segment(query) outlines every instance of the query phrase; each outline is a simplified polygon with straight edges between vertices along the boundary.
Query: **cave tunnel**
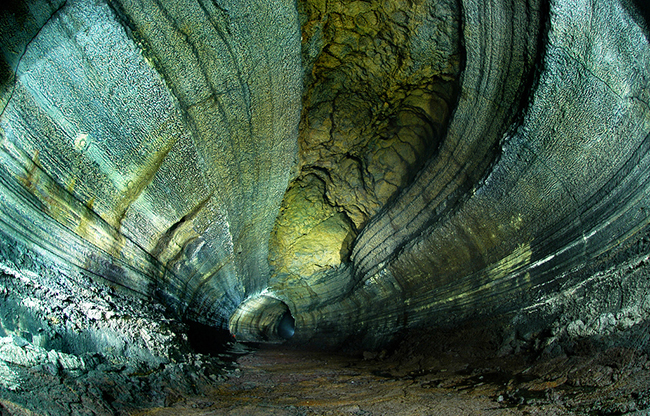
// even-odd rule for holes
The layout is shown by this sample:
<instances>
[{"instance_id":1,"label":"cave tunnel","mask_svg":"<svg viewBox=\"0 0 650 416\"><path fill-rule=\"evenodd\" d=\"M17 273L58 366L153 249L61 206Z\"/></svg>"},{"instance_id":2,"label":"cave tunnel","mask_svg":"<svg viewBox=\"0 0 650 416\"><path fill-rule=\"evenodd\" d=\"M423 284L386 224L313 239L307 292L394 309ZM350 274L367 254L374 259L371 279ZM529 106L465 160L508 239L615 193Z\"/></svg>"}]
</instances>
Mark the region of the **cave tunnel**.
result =
<instances>
[{"instance_id":1,"label":"cave tunnel","mask_svg":"<svg viewBox=\"0 0 650 416\"><path fill-rule=\"evenodd\" d=\"M644 0L184 0L11 0L0 5L0 415L219 414L276 415L647 414L650 410L650 60L649 6Z\"/></svg>"}]
</instances>

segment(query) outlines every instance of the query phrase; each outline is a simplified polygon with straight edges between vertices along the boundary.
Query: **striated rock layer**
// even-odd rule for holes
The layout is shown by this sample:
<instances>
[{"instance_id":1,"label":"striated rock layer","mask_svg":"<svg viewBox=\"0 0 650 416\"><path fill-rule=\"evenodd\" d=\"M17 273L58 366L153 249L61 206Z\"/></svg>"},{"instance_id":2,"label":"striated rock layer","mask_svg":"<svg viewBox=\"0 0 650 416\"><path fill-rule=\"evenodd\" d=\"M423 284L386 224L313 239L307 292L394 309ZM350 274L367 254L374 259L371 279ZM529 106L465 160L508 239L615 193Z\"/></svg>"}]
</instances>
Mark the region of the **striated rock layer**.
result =
<instances>
[{"instance_id":1,"label":"striated rock layer","mask_svg":"<svg viewBox=\"0 0 650 416\"><path fill-rule=\"evenodd\" d=\"M76 266L145 297L158 297L180 314L222 325L242 299L265 288L268 275L268 238L295 159L297 127L300 108L301 74L297 13L291 2L226 3L198 2L157 3L68 1L48 11L49 4L30 4L16 14L7 14L7 63L14 66L15 75L5 80L1 121L3 233L30 242L56 259ZM36 31L29 24L43 14L47 15ZM24 29L31 32L19 37L9 31ZM10 60L17 48L20 57Z\"/></svg>"},{"instance_id":2,"label":"striated rock layer","mask_svg":"<svg viewBox=\"0 0 650 416\"><path fill-rule=\"evenodd\" d=\"M561 321L560 331L577 336L628 329L644 322L649 313L647 273L621 275L621 263L646 269L650 154L650 37L642 9L628 1L400 1L256 1L34 1L10 6L1 15L2 56L0 102L0 228L4 269L34 275L48 268L64 271L68 279L88 278L144 299L162 303L180 318L228 328L241 340L280 342L295 330L292 342L335 346L347 341L366 348L382 346L401 329L453 325L471 318L508 313L503 323L541 330ZM2 324L4 335L33 333L47 312L33 310L31 321ZM31 304L18 291L11 300L27 311Z\"/></svg>"},{"instance_id":3,"label":"striated rock layer","mask_svg":"<svg viewBox=\"0 0 650 416\"><path fill-rule=\"evenodd\" d=\"M544 4L528 8L510 1L488 7L468 2L464 4L464 43L466 54L459 101L439 152L427 162L415 181L365 227L357 239L351 256L354 286L340 303L296 314L299 335L316 338L328 331L352 332L371 339L390 334L397 328L447 324L478 315L509 311L531 303L561 288L565 290L586 277L574 271L612 250L647 226L647 146L649 126L647 99L648 35L628 8L609 2L584 2L579 5L552 3L547 11ZM622 293L624 304L632 298L647 312L647 291L637 294ZM532 78L535 63L539 72Z\"/></svg>"}]
</instances>

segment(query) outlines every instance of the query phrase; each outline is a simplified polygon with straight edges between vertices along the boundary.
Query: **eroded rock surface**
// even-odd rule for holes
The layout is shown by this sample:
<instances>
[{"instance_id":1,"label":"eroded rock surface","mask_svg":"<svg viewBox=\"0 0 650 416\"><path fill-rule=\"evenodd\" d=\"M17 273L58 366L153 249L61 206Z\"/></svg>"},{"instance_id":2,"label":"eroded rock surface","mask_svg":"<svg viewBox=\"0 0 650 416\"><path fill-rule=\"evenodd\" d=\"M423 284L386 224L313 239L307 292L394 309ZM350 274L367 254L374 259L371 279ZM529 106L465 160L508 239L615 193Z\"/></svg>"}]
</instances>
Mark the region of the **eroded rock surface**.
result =
<instances>
[{"instance_id":1,"label":"eroded rock surface","mask_svg":"<svg viewBox=\"0 0 650 416\"><path fill-rule=\"evenodd\" d=\"M228 354L212 356L193 352L189 341L187 326L166 312L163 305L124 294L91 278L88 274L61 263L55 264L46 256L35 254L22 245L10 245L4 238L0 243L0 294L2 301L0 336L0 411L10 415L117 414L122 411L169 405L178 394L197 394L220 383L233 368Z\"/></svg>"},{"instance_id":2,"label":"eroded rock surface","mask_svg":"<svg viewBox=\"0 0 650 416\"><path fill-rule=\"evenodd\" d=\"M153 3L68 1L53 7L36 4L18 14L5 13L8 25L2 43L9 48L6 60L16 73L3 86L2 124L3 212L7 219L4 229L14 237L25 236L55 255L146 297L165 298L165 302L180 314L197 312L197 318L220 326L246 294L264 289L268 275L268 237L285 190L297 148L296 139L300 103L301 73L297 13L291 2L261 2L255 13L249 13L248 6L194 2L159 5Z\"/></svg>"},{"instance_id":3,"label":"eroded rock surface","mask_svg":"<svg viewBox=\"0 0 650 416\"><path fill-rule=\"evenodd\" d=\"M650 190L650 48L646 6L634 1L351 1L224 1L184 0L179 2L78 0L51 2L14 2L0 12L0 231L3 296L0 319L4 351L33 352L19 363L4 360L0 372L7 388L18 390L28 369L43 366L96 353L152 368L169 363L183 343L180 321L190 320L229 330L246 340L281 342L278 331L285 316L295 322L293 343L375 350L418 328L453 327L469 320L497 317L506 340L499 351L507 355L548 341L548 350L585 339L604 350L623 346L647 353L648 343L630 344L648 320L648 197ZM69 365L84 376L90 367Z\"/></svg>"},{"instance_id":4,"label":"eroded rock surface","mask_svg":"<svg viewBox=\"0 0 650 416\"><path fill-rule=\"evenodd\" d=\"M641 97L646 94L648 38L638 19L620 4L583 2L576 13L570 6L553 2L548 16L544 7L510 7L507 2L484 9L470 2L464 8L466 60L459 101L441 147L418 174L417 179L363 229L355 241L351 257L356 285L344 301L295 315L305 330L295 334L325 342L334 328L346 331L349 326L375 340L381 331L393 332L396 327L438 324L448 325L480 313L504 311L516 304L529 303L561 288L567 290L589 276L579 270L589 261L608 263L602 254L616 251L627 237L642 238L647 197L645 167L649 110ZM534 78L533 66L541 69ZM623 193L626 203L619 206Z\"/></svg>"},{"instance_id":5,"label":"eroded rock surface","mask_svg":"<svg viewBox=\"0 0 650 416\"><path fill-rule=\"evenodd\" d=\"M270 263L274 270L269 289L300 310L313 305L319 296L338 293L336 286L348 287L347 269L352 243L358 232L402 189L409 185L426 161L438 151L447 121L456 100L456 87L462 59L459 35L460 13L456 2L336 2L308 1L300 4L299 9L302 25L302 53L305 88L299 139L298 175L286 193L270 242ZM335 267L345 271L337 277L330 277Z\"/></svg>"},{"instance_id":6,"label":"eroded rock surface","mask_svg":"<svg viewBox=\"0 0 650 416\"><path fill-rule=\"evenodd\" d=\"M409 184L426 159L436 152L454 100L454 82L460 71L459 12L457 3L424 1L405 3L379 2L343 2L307 1L300 4L305 88L299 145L299 182L309 175L315 175L325 183L324 201L345 215L351 223L350 229L357 233L398 190ZM276 228L287 227L286 222L279 221Z\"/></svg>"}]
</instances>

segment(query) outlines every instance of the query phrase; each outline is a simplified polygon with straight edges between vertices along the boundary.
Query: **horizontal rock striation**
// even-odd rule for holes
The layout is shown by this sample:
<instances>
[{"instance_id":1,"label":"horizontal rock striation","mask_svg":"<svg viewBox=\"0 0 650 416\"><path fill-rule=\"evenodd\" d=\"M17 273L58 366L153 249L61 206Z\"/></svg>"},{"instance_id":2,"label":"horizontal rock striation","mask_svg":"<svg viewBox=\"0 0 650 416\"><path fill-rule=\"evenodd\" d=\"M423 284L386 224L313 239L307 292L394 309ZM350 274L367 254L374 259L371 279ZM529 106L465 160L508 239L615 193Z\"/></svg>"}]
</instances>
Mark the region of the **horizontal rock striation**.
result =
<instances>
[{"instance_id":1,"label":"horizontal rock striation","mask_svg":"<svg viewBox=\"0 0 650 416\"><path fill-rule=\"evenodd\" d=\"M3 33L4 59L12 71L3 84L0 166L2 170L2 232L9 238L29 243L55 262L69 263L146 298L156 297L180 314L221 326L247 294L261 291L268 278L268 240L295 156L301 85L299 30L295 9L291 2L221 3L194 1L169 3L139 2L68 1L53 7L29 3L16 13L9 11L2 16L17 31Z\"/></svg>"},{"instance_id":2,"label":"horizontal rock striation","mask_svg":"<svg viewBox=\"0 0 650 416\"><path fill-rule=\"evenodd\" d=\"M339 332L342 338L354 334L373 343L400 328L454 324L467 318L517 309L559 289L567 290L585 277L576 271L629 240L640 239L647 226L649 109L646 103L649 55L648 35L641 19L617 3L585 1L573 6L559 2L526 6L505 1L487 5L464 1L464 42L466 57L459 101L440 150L419 173L417 179L367 225L356 240L351 258L356 285L343 302L301 314L296 312L297 336L324 341L320 333ZM610 295L633 299L642 309L647 292L635 295L620 293Z\"/></svg>"},{"instance_id":3,"label":"horizontal rock striation","mask_svg":"<svg viewBox=\"0 0 650 416\"><path fill-rule=\"evenodd\" d=\"M179 318L230 329L240 340L281 342L292 334L291 342L335 346L347 342L366 348L382 346L402 329L451 325L473 318L504 313L524 326L549 327L560 313L567 332L578 336L620 321L625 328L639 324L648 311L645 273L624 273L621 265L646 268L650 155L650 49L647 23L636 3L624 1L397 1L229 1L231 0L19 2L1 13L0 120L0 227L3 263L20 276L36 258L40 270L59 270L68 280L93 279L152 303L161 302ZM39 324L12 322L0 337L30 333ZM27 289L15 292L11 301L28 314ZM588 292L598 285L612 290ZM566 300L580 292L581 302Z\"/></svg>"}]
</instances>

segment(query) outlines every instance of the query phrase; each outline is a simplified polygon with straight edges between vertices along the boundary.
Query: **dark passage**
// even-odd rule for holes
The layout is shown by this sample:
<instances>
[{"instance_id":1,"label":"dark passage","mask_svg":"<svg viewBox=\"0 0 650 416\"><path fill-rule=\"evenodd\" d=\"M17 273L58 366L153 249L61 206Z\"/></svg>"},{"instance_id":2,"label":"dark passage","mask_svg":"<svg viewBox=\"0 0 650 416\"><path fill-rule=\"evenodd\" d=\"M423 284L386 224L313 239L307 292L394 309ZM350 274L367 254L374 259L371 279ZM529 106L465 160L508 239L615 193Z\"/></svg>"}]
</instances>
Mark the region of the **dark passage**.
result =
<instances>
[{"instance_id":1,"label":"dark passage","mask_svg":"<svg viewBox=\"0 0 650 416\"><path fill-rule=\"evenodd\" d=\"M295 332L295 320L288 310L282 317L278 325L278 335L286 340L292 338Z\"/></svg>"},{"instance_id":2,"label":"dark passage","mask_svg":"<svg viewBox=\"0 0 650 416\"><path fill-rule=\"evenodd\" d=\"M187 336L190 346L197 353L213 356L217 356L228 352L235 340L232 336L229 331L211 326L192 321L185 322L188 326Z\"/></svg>"}]
</instances>

